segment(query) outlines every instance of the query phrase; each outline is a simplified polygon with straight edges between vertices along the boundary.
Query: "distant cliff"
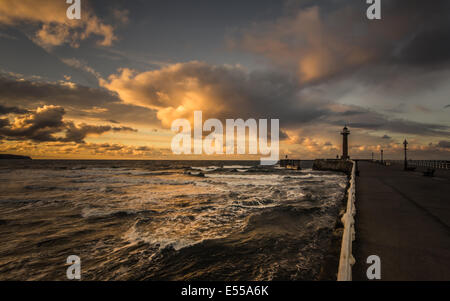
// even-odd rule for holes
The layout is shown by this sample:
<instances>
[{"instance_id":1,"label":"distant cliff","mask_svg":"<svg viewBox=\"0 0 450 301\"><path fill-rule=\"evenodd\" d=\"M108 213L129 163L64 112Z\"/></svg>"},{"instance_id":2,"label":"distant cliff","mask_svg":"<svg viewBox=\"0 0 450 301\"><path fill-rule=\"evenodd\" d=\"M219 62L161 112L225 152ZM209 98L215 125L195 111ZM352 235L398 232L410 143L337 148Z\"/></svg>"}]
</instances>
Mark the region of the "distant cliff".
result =
<instances>
[{"instance_id":1,"label":"distant cliff","mask_svg":"<svg viewBox=\"0 0 450 301\"><path fill-rule=\"evenodd\" d=\"M31 157L27 156L16 155L8 154L0 154L0 160L13 159L32 160L31 159Z\"/></svg>"}]
</instances>

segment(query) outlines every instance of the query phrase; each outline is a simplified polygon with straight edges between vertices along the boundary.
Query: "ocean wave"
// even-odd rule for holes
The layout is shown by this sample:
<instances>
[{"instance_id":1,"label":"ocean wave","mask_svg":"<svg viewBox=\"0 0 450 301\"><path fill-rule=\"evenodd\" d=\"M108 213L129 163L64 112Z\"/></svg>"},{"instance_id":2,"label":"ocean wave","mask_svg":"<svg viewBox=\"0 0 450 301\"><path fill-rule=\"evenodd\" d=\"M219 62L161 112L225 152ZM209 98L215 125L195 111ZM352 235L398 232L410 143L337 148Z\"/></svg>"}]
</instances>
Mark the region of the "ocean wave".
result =
<instances>
[{"instance_id":1,"label":"ocean wave","mask_svg":"<svg viewBox=\"0 0 450 301\"><path fill-rule=\"evenodd\" d=\"M243 207L254 208L268 208L278 206L276 205L280 205L272 199L268 199L250 198L252 199L244 200L237 200L232 203Z\"/></svg>"},{"instance_id":2,"label":"ocean wave","mask_svg":"<svg viewBox=\"0 0 450 301\"><path fill-rule=\"evenodd\" d=\"M88 208L83 208L81 211L81 217L89 219L102 218L117 217L117 218L130 216L134 216L140 214L155 214L159 212L152 210L127 209L118 209L96 208L92 208L86 207Z\"/></svg>"},{"instance_id":3,"label":"ocean wave","mask_svg":"<svg viewBox=\"0 0 450 301\"><path fill-rule=\"evenodd\" d=\"M62 168L65 163L66 169L41 168L49 162L38 162L40 169L20 169L7 174L0 173L0 181L6 187L1 191L0 213L8 218L0 219L0 224L6 230L4 252L16 256L10 265L0 267L0 275L13 270L17 272L18 277L29 278L32 270L34 279L42 279L58 273L48 262L48 258L62 259L64 250L81 250L85 256L93 256L98 259L83 275L86 280L111 279L201 279L250 280L309 279L320 267L320 257L328 251L325 243L339 213L340 200L344 198L347 179L343 174L305 170L296 171L256 166L251 163L203 162L123 162L105 163L106 162L52 162ZM30 268L29 262L45 267L45 272ZM94 169L89 164L106 167ZM43 249L46 256L38 256ZM16 270L14 265L24 267Z\"/></svg>"},{"instance_id":4,"label":"ocean wave","mask_svg":"<svg viewBox=\"0 0 450 301\"><path fill-rule=\"evenodd\" d=\"M216 166L200 167L193 166L191 167L190 168L190 169L203 171L204 172L211 172L216 170L220 168L221 167Z\"/></svg>"},{"instance_id":5,"label":"ocean wave","mask_svg":"<svg viewBox=\"0 0 450 301\"><path fill-rule=\"evenodd\" d=\"M211 178L221 178L238 179L259 180L279 180L283 178L283 176L271 174L253 174L249 175L235 174L207 174L206 177Z\"/></svg>"},{"instance_id":6,"label":"ocean wave","mask_svg":"<svg viewBox=\"0 0 450 301\"><path fill-rule=\"evenodd\" d=\"M169 249L173 249L177 251L190 246L200 243L204 241L203 239L195 240L188 239L184 238L166 238L162 236L154 235L150 233L142 232L137 229L137 222L124 233L123 238L126 241L130 244L146 243L152 245L156 247L160 250Z\"/></svg>"},{"instance_id":7,"label":"ocean wave","mask_svg":"<svg viewBox=\"0 0 450 301\"><path fill-rule=\"evenodd\" d=\"M255 166L238 165L227 165L222 167L225 169L249 169Z\"/></svg>"}]
</instances>

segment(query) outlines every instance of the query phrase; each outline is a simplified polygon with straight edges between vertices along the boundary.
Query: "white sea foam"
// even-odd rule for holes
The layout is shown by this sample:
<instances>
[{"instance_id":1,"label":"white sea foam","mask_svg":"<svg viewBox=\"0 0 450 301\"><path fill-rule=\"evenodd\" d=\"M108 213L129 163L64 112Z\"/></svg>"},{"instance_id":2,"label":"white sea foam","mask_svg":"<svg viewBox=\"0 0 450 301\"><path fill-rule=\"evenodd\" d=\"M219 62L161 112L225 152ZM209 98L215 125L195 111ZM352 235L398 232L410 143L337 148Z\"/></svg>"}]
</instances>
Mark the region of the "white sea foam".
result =
<instances>
[{"instance_id":1,"label":"white sea foam","mask_svg":"<svg viewBox=\"0 0 450 301\"><path fill-rule=\"evenodd\" d=\"M214 171L220 168L216 166L202 167L197 167L193 166L192 168L191 166L191 169L198 170L205 172L209 172Z\"/></svg>"},{"instance_id":2,"label":"white sea foam","mask_svg":"<svg viewBox=\"0 0 450 301\"><path fill-rule=\"evenodd\" d=\"M252 166L236 165L229 165L227 166L223 166L224 169L247 169L252 168Z\"/></svg>"},{"instance_id":3,"label":"white sea foam","mask_svg":"<svg viewBox=\"0 0 450 301\"><path fill-rule=\"evenodd\" d=\"M161 263L160 259L170 253L154 251L170 248L180 251L184 248L195 245L199 247L200 256L208 256L212 251L207 243L203 252L198 244L214 238L218 244L229 241L219 239L240 237L255 227L266 226L268 231L258 231L258 240L268 238L264 235L278 235L278 230L270 233L278 218L296 216L304 211L306 231L315 231L319 228L334 224L333 215L324 213L330 208L334 210L336 199L342 198L347 182L346 175L328 172L261 169L242 165L191 167L197 172L205 173L205 177L195 177L183 173L185 167L175 168L185 163L152 170L151 163L117 162L118 166L129 164L128 168L91 168L88 164L101 165L105 163L76 163L77 169L71 162L63 163L56 162L57 167L33 169L12 169L7 173L1 172L0 210L1 216L7 216L7 223L14 223L14 231L9 238L10 243L4 246L6 252L13 252L16 245L30 245L30 251L17 256L14 261L25 267L31 258L36 263L37 246L47 243L50 256L59 256L54 251L78 247L102 261L85 275L101 275L105 278L112 277L127 279L132 271L153 271L142 265L165 264L176 258ZM285 263L273 261L261 268L260 279L272 279L287 267ZM250 247L250 239L232 240L237 247ZM122 262L126 269L119 265L108 266L107 262ZM310 208L316 209L314 216L308 215ZM258 246L258 251L263 257L265 249ZM46 267L47 258L38 263ZM61 244L61 248L54 248L52 244ZM10 268L0 266L0 272ZM71 236L76 230L82 233ZM49 240L44 233L51 233ZM171 268L168 264L160 269Z\"/></svg>"}]
</instances>

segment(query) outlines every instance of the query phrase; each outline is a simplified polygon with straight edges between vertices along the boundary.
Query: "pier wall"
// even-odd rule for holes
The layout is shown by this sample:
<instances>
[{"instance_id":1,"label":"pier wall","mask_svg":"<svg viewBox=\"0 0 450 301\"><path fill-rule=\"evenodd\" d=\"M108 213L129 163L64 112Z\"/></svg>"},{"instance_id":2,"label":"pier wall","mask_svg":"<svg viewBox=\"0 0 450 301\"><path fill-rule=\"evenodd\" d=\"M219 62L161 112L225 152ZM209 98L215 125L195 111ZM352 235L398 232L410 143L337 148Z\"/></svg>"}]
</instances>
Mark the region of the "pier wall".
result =
<instances>
[{"instance_id":1,"label":"pier wall","mask_svg":"<svg viewBox=\"0 0 450 301\"><path fill-rule=\"evenodd\" d=\"M356 178L356 165L354 161L346 160L314 160L313 169L317 170L338 171L345 172L349 177L349 184L347 192L346 212L342 215L341 220L344 227L342 238L337 280L340 281L352 281L352 266L356 263L352 251L352 246L355 239L355 221L354 217L356 213L355 201L356 197L355 176Z\"/></svg>"},{"instance_id":2,"label":"pier wall","mask_svg":"<svg viewBox=\"0 0 450 301\"><path fill-rule=\"evenodd\" d=\"M348 175L350 176L352 171L353 165L353 161L345 160L334 160L318 159L314 161L312 169L316 170L331 171L337 171L344 172Z\"/></svg>"}]
</instances>

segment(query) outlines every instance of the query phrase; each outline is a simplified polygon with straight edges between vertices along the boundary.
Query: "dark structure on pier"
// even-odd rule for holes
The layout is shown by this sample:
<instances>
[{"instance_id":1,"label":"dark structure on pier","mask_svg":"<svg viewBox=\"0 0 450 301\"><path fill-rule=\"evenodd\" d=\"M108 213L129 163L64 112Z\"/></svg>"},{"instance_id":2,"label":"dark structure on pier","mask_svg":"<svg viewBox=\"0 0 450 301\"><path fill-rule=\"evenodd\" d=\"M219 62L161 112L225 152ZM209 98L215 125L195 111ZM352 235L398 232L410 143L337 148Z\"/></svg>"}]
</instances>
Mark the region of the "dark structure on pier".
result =
<instances>
[{"instance_id":1,"label":"dark structure on pier","mask_svg":"<svg viewBox=\"0 0 450 301\"><path fill-rule=\"evenodd\" d=\"M301 160L295 159L289 159L285 158L287 159L282 159L279 161L280 167L296 169L296 170L300 170L301 169L300 164L301 164Z\"/></svg>"},{"instance_id":2,"label":"dark structure on pier","mask_svg":"<svg viewBox=\"0 0 450 301\"><path fill-rule=\"evenodd\" d=\"M347 160L350 158L348 154L348 136L350 133L350 132L347 127L348 126L345 126L342 131L341 134L343 137L342 152L343 150L342 159L343 160Z\"/></svg>"}]
</instances>

